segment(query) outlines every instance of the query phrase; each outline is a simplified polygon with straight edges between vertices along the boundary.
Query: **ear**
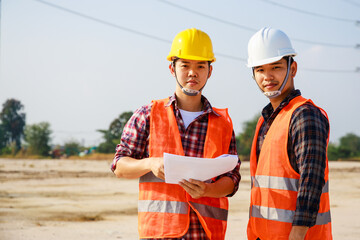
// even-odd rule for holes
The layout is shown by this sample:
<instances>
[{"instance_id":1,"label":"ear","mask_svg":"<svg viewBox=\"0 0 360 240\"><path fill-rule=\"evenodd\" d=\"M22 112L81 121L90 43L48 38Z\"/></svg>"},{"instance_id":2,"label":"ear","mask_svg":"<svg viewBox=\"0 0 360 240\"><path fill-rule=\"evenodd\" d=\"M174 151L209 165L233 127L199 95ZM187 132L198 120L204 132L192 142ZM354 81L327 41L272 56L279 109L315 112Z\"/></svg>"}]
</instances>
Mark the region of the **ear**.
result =
<instances>
[{"instance_id":1,"label":"ear","mask_svg":"<svg viewBox=\"0 0 360 240\"><path fill-rule=\"evenodd\" d=\"M295 61L294 60L291 64L290 69L290 73L292 78L294 78L296 76L297 70L297 62Z\"/></svg>"},{"instance_id":2,"label":"ear","mask_svg":"<svg viewBox=\"0 0 360 240\"><path fill-rule=\"evenodd\" d=\"M175 77L175 70L173 64L171 64L173 63L169 64L169 68L171 75Z\"/></svg>"},{"instance_id":3,"label":"ear","mask_svg":"<svg viewBox=\"0 0 360 240\"><path fill-rule=\"evenodd\" d=\"M213 67L211 64L209 67L209 71L207 79L208 78L209 79L210 78L212 74Z\"/></svg>"}]
</instances>

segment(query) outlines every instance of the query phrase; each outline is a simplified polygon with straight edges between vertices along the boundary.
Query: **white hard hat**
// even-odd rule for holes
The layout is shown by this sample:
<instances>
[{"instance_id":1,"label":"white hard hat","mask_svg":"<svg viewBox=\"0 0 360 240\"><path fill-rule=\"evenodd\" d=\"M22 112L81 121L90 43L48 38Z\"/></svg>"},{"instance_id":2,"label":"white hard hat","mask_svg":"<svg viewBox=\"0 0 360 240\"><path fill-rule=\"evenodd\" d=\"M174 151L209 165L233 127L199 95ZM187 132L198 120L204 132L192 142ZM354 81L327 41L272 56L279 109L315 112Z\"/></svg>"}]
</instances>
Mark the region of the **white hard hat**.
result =
<instances>
[{"instance_id":1,"label":"white hard hat","mask_svg":"<svg viewBox=\"0 0 360 240\"><path fill-rule=\"evenodd\" d=\"M283 32L277 29L269 28L262 28L251 37L248 44L248 60L247 67L254 67L263 65L278 61L286 56L295 56L296 53L291 44L290 40L287 35Z\"/></svg>"}]
</instances>

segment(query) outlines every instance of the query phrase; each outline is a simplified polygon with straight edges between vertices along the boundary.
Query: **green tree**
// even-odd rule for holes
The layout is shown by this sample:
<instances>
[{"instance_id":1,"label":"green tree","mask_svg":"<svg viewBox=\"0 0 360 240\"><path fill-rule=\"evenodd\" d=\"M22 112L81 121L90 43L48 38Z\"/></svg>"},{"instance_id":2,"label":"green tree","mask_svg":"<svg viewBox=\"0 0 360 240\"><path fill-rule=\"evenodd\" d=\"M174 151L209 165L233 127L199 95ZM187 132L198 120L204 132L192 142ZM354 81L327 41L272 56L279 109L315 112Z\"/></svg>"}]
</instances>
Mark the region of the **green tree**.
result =
<instances>
[{"instance_id":1,"label":"green tree","mask_svg":"<svg viewBox=\"0 0 360 240\"><path fill-rule=\"evenodd\" d=\"M118 118L114 119L111 123L109 127L109 133L112 139L117 139L119 140L123 131L123 129L128 120L130 119L133 114L132 110L127 112L124 112L120 114Z\"/></svg>"},{"instance_id":2,"label":"green tree","mask_svg":"<svg viewBox=\"0 0 360 240\"><path fill-rule=\"evenodd\" d=\"M6 147L6 132L3 126L0 123L0 150Z\"/></svg>"},{"instance_id":3,"label":"green tree","mask_svg":"<svg viewBox=\"0 0 360 240\"><path fill-rule=\"evenodd\" d=\"M100 143L96 150L97 152L102 153L110 153L114 152L116 145L117 144L112 137L112 136L109 131L110 130L96 130L99 132L103 134L104 142Z\"/></svg>"},{"instance_id":4,"label":"green tree","mask_svg":"<svg viewBox=\"0 0 360 240\"><path fill-rule=\"evenodd\" d=\"M352 133L349 133L344 136L340 138L340 142L338 150L339 150L340 157L345 158L356 157L360 156L360 137Z\"/></svg>"},{"instance_id":5,"label":"green tree","mask_svg":"<svg viewBox=\"0 0 360 240\"><path fill-rule=\"evenodd\" d=\"M80 143L75 140L70 140L64 144L64 151L67 156L69 156L78 155L81 151L83 147L82 147Z\"/></svg>"},{"instance_id":6,"label":"green tree","mask_svg":"<svg viewBox=\"0 0 360 240\"><path fill-rule=\"evenodd\" d=\"M330 160L338 160L340 158L339 153L338 147L337 145L333 143L329 143L327 153L329 161Z\"/></svg>"},{"instance_id":7,"label":"green tree","mask_svg":"<svg viewBox=\"0 0 360 240\"><path fill-rule=\"evenodd\" d=\"M334 160L350 158L356 157L360 157L360 137L352 133L349 133L344 136L340 138L340 142L339 144L329 143L328 150L328 156L329 160Z\"/></svg>"},{"instance_id":8,"label":"green tree","mask_svg":"<svg viewBox=\"0 0 360 240\"><path fill-rule=\"evenodd\" d=\"M21 102L15 99L8 99L3 105L2 113L0 113L1 129L2 136L0 146L6 146L13 142L14 142L16 147L17 152L21 147L21 140L24 135L25 121L26 115L23 111L24 107Z\"/></svg>"},{"instance_id":9,"label":"green tree","mask_svg":"<svg viewBox=\"0 0 360 240\"><path fill-rule=\"evenodd\" d=\"M239 155L248 156L250 156L251 148L253 139L255 132L256 127L260 114L255 115L250 121L246 121L243 125L243 132L241 132L237 137L236 135L237 145L237 150Z\"/></svg>"},{"instance_id":10,"label":"green tree","mask_svg":"<svg viewBox=\"0 0 360 240\"><path fill-rule=\"evenodd\" d=\"M118 118L114 119L110 124L109 129L105 130L96 130L99 132L103 134L104 142L100 143L98 147L97 146L97 151L101 153L113 153L115 150L117 144L119 143L124 126L133 114L134 113L130 111L128 112L124 112L120 114Z\"/></svg>"},{"instance_id":11,"label":"green tree","mask_svg":"<svg viewBox=\"0 0 360 240\"><path fill-rule=\"evenodd\" d=\"M52 132L50 128L50 124L46 122L42 122L38 124L27 125L25 129L25 140L28 144L28 150L30 154L33 154L43 156L48 156L51 149L50 145L51 137L52 136L50 136Z\"/></svg>"}]
</instances>

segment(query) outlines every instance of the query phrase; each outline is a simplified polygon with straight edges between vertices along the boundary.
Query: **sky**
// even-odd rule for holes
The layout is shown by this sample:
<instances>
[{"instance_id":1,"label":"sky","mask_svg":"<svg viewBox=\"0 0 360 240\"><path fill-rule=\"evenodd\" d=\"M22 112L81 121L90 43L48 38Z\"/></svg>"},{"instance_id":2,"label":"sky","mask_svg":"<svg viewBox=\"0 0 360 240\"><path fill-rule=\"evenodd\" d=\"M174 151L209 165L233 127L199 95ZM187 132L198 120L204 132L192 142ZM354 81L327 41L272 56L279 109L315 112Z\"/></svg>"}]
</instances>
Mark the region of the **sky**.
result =
<instances>
[{"instance_id":1,"label":"sky","mask_svg":"<svg viewBox=\"0 0 360 240\"><path fill-rule=\"evenodd\" d=\"M23 103L26 116L26 124L50 123L53 144L63 144L70 141L77 141L86 146L97 145L104 140L97 129L107 129L112 121L125 111L133 111L155 99L166 98L174 93L176 84L168 69L169 63L166 59L173 39L177 33L188 28L198 28L210 36L217 61L213 65L213 72L203 92L214 107L229 109L236 135L241 132L245 122L253 119L269 101L260 91L251 76L251 71L246 65L248 39L263 26L280 29L288 35L297 54L298 72L295 78L295 87L301 90L303 96L311 99L328 113L330 121L330 141L335 143L349 132L360 136L360 96L359 92L360 76L360 0L301 0L296 1L274 0L221 0L184 0L180 1L162 0L134 0L130 1L116 0L0 0L1 7L0 46L0 104L13 97Z\"/></svg>"}]
</instances>

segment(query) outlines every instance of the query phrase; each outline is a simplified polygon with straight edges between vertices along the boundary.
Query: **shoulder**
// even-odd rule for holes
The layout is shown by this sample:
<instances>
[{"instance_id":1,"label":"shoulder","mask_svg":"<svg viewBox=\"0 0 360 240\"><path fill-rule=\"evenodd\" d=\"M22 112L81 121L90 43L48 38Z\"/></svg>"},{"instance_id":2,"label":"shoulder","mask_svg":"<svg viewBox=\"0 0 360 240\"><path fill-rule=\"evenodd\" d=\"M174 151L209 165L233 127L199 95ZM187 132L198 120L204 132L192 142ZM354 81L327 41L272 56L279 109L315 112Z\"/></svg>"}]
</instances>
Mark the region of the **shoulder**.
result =
<instances>
[{"instance_id":1,"label":"shoulder","mask_svg":"<svg viewBox=\"0 0 360 240\"><path fill-rule=\"evenodd\" d=\"M304 127L309 126L316 126L327 129L327 131L329 127L329 123L327 118L318 107L313 104L309 102L308 102L304 104L295 109L292 115L291 121L291 125L295 126L299 126L299 125Z\"/></svg>"},{"instance_id":2,"label":"shoulder","mask_svg":"<svg viewBox=\"0 0 360 240\"><path fill-rule=\"evenodd\" d=\"M327 119L325 115L321 112L320 108L319 108L310 102L307 102L303 104L295 109L292 115L292 118L306 118L310 117L319 118L323 118Z\"/></svg>"},{"instance_id":3,"label":"shoulder","mask_svg":"<svg viewBox=\"0 0 360 240\"><path fill-rule=\"evenodd\" d=\"M134 115L136 114L139 115L144 115L142 116L150 115L151 110L153 103L151 103L153 102L149 103L140 107L139 108L135 110Z\"/></svg>"},{"instance_id":4,"label":"shoulder","mask_svg":"<svg viewBox=\"0 0 360 240\"><path fill-rule=\"evenodd\" d=\"M132 116L129 120L128 124L134 126L145 126L146 124L149 120L151 111L152 103L150 103L145 105L144 105L135 110L135 111Z\"/></svg>"}]
</instances>

